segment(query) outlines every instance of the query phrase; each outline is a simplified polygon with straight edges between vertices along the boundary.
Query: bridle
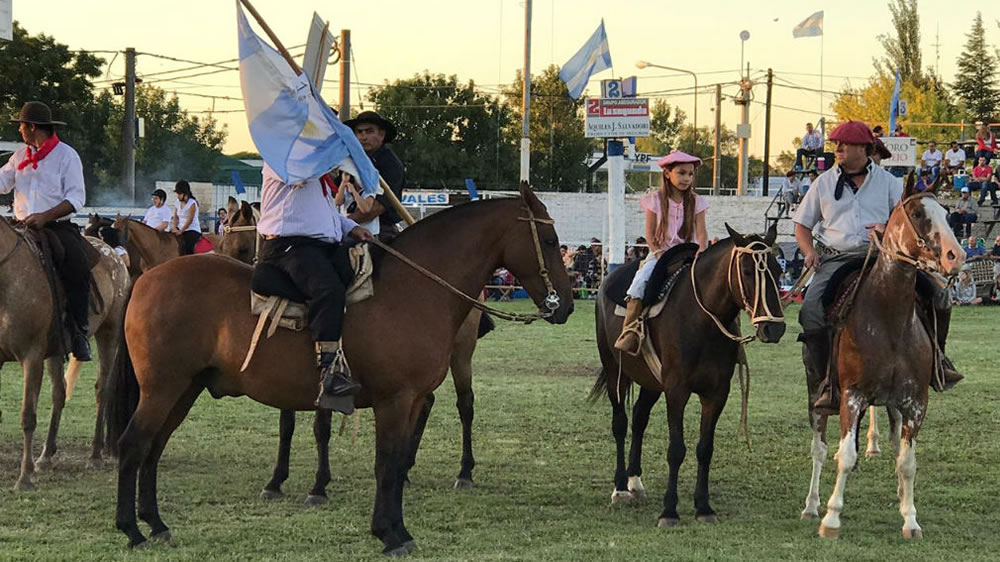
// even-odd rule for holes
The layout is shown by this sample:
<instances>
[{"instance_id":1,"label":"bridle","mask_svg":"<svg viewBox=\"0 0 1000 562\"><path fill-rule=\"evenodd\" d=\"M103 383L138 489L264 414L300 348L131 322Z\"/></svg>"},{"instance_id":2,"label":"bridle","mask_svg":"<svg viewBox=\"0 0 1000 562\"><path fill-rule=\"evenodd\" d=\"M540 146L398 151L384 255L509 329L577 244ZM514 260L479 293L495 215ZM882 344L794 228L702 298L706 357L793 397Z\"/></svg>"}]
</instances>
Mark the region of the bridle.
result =
<instances>
[{"instance_id":1,"label":"bridle","mask_svg":"<svg viewBox=\"0 0 1000 562\"><path fill-rule=\"evenodd\" d=\"M751 323L755 325L761 321L785 323L784 316L775 316L771 310L766 297L767 284L770 283L775 295L780 294L777 282L768 266L768 259L771 255L771 248L762 241L751 241L746 247L735 245L730 254L727 279L730 293L733 294L733 271L735 267L742 306L751 318ZM695 274L695 268L700 252L695 257L690 268L692 287L696 302L704 313L711 318L721 332L732 341L746 343L755 339L755 335L742 336L728 331L719 318L705 307L699 296ZM753 297L749 300L741 271L744 256L753 260L754 274ZM764 312L758 315L756 311L759 306Z\"/></svg>"},{"instance_id":2,"label":"bridle","mask_svg":"<svg viewBox=\"0 0 1000 562\"><path fill-rule=\"evenodd\" d=\"M548 270L545 265L536 224L541 223L550 225L554 225L554 220L550 219L542 219L535 217L530 205L526 204L523 208L527 213L528 217L518 217L518 221L527 221L530 225L537 258L539 266L539 272L545 284L547 295L544 300L543 303L549 314L558 309L560 305L560 299L552 284L548 274Z\"/></svg>"},{"instance_id":3,"label":"bridle","mask_svg":"<svg viewBox=\"0 0 1000 562\"><path fill-rule=\"evenodd\" d=\"M252 214L253 214L254 224L249 225L233 226L227 224L223 226L223 235L235 232L257 232L257 223L260 219L260 213L257 209L253 209ZM254 253L251 261L255 264L260 254L260 247L263 236L258 234L255 236Z\"/></svg>"},{"instance_id":4,"label":"bridle","mask_svg":"<svg viewBox=\"0 0 1000 562\"><path fill-rule=\"evenodd\" d=\"M934 260L924 256L912 257L893 245L883 244L879 237L873 233L871 237L874 244L880 252L885 254L891 259L909 264L922 271L938 273L941 254L941 248L933 244L917 230L906 208L906 204L912 201L927 197L936 198L933 192L921 192L909 196L899 202L893 212L900 211L904 219L902 224L912 232L918 248L922 249L926 248L931 250L934 254Z\"/></svg>"}]
</instances>

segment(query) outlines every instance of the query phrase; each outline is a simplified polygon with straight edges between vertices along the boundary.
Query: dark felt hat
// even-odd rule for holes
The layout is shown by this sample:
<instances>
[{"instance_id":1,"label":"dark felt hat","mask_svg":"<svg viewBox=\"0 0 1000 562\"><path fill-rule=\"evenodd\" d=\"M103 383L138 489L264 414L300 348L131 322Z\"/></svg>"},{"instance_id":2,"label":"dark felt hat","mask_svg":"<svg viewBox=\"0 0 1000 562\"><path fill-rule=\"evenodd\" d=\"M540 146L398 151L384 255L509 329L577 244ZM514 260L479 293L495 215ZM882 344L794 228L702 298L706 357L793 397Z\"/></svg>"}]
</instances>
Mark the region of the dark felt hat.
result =
<instances>
[{"instance_id":1,"label":"dark felt hat","mask_svg":"<svg viewBox=\"0 0 1000 562\"><path fill-rule=\"evenodd\" d=\"M373 111L363 111L357 117L343 122L353 130L359 125L365 123L373 124L382 129L386 132L384 142L391 143L397 134L397 130L394 124L383 118L377 113Z\"/></svg>"},{"instance_id":2,"label":"dark felt hat","mask_svg":"<svg viewBox=\"0 0 1000 562\"><path fill-rule=\"evenodd\" d=\"M50 108L42 102L36 101L31 101L24 104L18 116L9 121L13 123L29 123L39 125L66 125L66 122L56 121L52 120L52 114Z\"/></svg>"}]
</instances>

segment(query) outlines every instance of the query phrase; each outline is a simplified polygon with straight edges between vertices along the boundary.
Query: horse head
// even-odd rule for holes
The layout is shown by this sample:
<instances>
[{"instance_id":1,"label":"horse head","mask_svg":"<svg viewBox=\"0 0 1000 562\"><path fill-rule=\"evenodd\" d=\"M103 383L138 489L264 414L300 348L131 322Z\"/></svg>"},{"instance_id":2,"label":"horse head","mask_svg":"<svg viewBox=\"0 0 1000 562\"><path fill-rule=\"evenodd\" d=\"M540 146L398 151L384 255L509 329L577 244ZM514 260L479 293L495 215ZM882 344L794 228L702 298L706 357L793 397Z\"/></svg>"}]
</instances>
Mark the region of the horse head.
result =
<instances>
[{"instance_id":1,"label":"horse head","mask_svg":"<svg viewBox=\"0 0 1000 562\"><path fill-rule=\"evenodd\" d=\"M228 213L223 237L218 249L219 253L227 255L248 264L252 263L256 253L256 234L257 215L251 205L244 200L239 207L232 206Z\"/></svg>"},{"instance_id":2,"label":"horse head","mask_svg":"<svg viewBox=\"0 0 1000 562\"><path fill-rule=\"evenodd\" d=\"M747 311L756 330L758 339L765 343L777 343L785 332L785 323L778 284L781 273L781 269L771 249L777 236L776 224L772 223L766 234L762 237L756 234L743 235L731 227L725 224L733 245L730 256L729 285L730 294L739 307Z\"/></svg>"},{"instance_id":3,"label":"horse head","mask_svg":"<svg viewBox=\"0 0 1000 562\"><path fill-rule=\"evenodd\" d=\"M948 224L946 211L937 200L936 193L942 182L941 176L924 192L915 191L915 175L911 172L906 180L902 197L890 216L884 237L883 246L890 257L909 263L920 269L939 272L944 275L956 275L960 270L967 256Z\"/></svg>"},{"instance_id":4,"label":"horse head","mask_svg":"<svg viewBox=\"0 0 1000 562\"><path fill-rule=\"evenodd\" d=\"M560 254L558 236L545 207L526 183L522 181L520 188L522 206L515 225L511 225L502 239L503 246L501 254L502 263L520 282L540 310L547 313L546 320L556 324L565 323L573 310L572 287Z\"/></svg>"}]
</instances>

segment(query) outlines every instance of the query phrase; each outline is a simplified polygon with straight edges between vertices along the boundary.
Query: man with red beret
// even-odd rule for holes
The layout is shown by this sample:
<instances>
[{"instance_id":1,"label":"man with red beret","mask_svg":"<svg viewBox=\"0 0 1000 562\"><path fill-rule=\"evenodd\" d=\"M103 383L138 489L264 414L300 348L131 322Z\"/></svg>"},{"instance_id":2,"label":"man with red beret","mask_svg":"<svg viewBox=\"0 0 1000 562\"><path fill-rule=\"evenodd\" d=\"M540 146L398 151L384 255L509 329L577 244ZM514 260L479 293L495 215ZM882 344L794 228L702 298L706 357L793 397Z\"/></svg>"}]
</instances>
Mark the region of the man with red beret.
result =
<instances>
[{"instance_id":1,"label":"man with red beret","mask_svg":"<svg viewBox=\"0 0 1000 562\"><path fill-rule=\"evenodd\" d=\"M867 125L858 121L847 121L836 128L829 137L836 145L835 155L836 165L821 175L813 182L794 215L796 241L803 255L805 267L815 267L815 274L807 290L799 316L803 332L800 337L806 347L805 362L813 377L824 379L821 395L813 406L819 414L835 414L840 410L837 380L826 380L832 340L831 330L825 318L822 296L834 272L848 261L866 255L869 243L869 233L873 230L883 231L893 209L903 195L900 181L871 160L877 141ZM942 289L943 299L935 298L938 323L939 344L943 352L950 316L950 301L946 291ZM946 360L946 381L953 384L962 378ZM822 255L816 251L813 241L815 227L815 239L820 243Z\"/></svg>"}]
</instances>

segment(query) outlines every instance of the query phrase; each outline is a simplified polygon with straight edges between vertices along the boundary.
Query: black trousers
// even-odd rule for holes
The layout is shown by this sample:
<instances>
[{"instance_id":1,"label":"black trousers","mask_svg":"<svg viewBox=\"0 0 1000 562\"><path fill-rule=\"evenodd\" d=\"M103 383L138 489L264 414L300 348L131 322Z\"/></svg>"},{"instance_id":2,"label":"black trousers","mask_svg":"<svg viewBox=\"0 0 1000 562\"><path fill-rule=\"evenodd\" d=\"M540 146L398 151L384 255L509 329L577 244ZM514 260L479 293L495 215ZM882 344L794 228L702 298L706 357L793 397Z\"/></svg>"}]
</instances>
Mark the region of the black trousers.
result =
<instances>
[{"instance_id":1,"label":"black trousers","mask_svg":"<svg viewBox=\"0 0 1000 562\"><path fill-rule=\"evenodd\" d=\"M307 298L309 328L315 341L335 341L341 339L346 303L346 288L354 280L346 247L339 244L333 244L306 237L282 237L264 241L261 250L261 261L275 265L287 273L297 287Z\"/></svg>"},{"instance_id":2,"label":"black trousers","mask_svg":"<svg viewBox=\"0 0 1000 562\"><path fill-rule=\"evenodd\" d=\"M88 327L89 299L91 283L91 272L87 262L85 244L89 244L81 235L78 228L69 221L54 221L47 224L44 228L48 229L56 235L64 249L63 255L60 260L55 260L55 268L63 284L66 295L66 303L69 320L74 323L76 328L85 331Z\"/></svg>"},{"instance_id":3,"label":"black trousers","mask_svg":"<svg viewBox=\"0 0 1000 562\"><path fill-rule=\"evenodd\" d=\"M202 233L192 230L188 230L180 234L181 242L181 255L193 255L195 250L195 245L202 236Z\"/></svg>"}]
</instances>

